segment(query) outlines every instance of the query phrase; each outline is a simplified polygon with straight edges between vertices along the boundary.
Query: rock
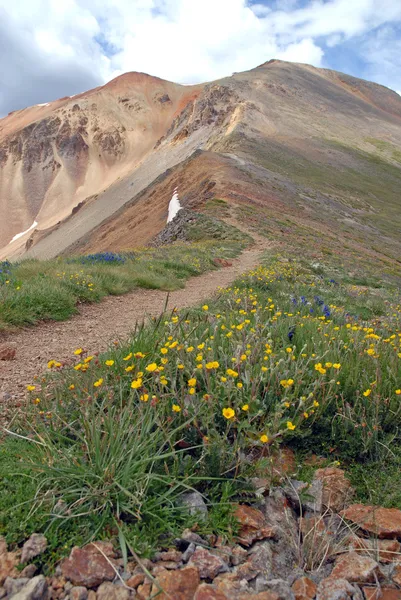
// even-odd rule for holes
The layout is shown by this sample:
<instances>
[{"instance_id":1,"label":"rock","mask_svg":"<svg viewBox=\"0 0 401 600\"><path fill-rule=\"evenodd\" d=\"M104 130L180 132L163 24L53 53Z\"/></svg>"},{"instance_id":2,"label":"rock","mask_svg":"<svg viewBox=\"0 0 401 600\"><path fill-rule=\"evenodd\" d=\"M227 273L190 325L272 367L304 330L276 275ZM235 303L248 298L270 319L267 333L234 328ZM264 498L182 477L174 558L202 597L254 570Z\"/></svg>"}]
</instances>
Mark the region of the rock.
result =
<instances>
[{"instance_id":1,"label":"rock","mask_svg":"<svg viewBox=\"0 0 401 600\"><path fill-rule=\"evenodd\" d=\"M88 596L88 591L86 587L80 586L75 587L71 588L70 593L70 600L87 600Z\"/></svg>"},{"instance_id":2,"label":"rock","mask_svg":"<svg viewBox=\"0 0 401 600\"><path fill-rule=\"evenodd\" d=\"M363 587L362 589L366 600L401 600L401 590L399 590L392 588Z\"/></svg>"},{"instance_id":3,"label":"rock","mask_svg":"<svg viewBox=\"0 0 401 600\"><path fill-rule=\"evenodd\" d=\"M7 577L11 577L16 578L20 575L16 568L19 562L19 552L8 552L6 543L4 538L0 537L0 586L3 584Z\"/></svg>"},{"instance_id":4,"label":"rock","mask_svg":"<svg viewBox=\"0 0 401 600\"><path fill-rule=\"evenodd\" d=\"M214 264L219 267L231 267L233 262L223 258L214 258L213 261Z\"/></svg>"},{"instance_id":5,"label":"rock","mask_svg":"<svg viewBox=\"0 0 401 600\"><path fill-rule=\"evenodd\" d=\"M0 361L11 361L15 359L16 355L16 348L9 346L5 345L0 347Z\"/></svg>"},{"instance_id":6,"label":"rock","mask_svg":"<svg viewBox=\"0 0 401 600\"><path fill-rule=\"evenodd\" d=\"M247 550L238 545L236 545L232 548L231 553L231 563L233 566L237 566L245 562L248 556L248 554Z\"/></svg>"},{"instance_id":7,"label":"rock","mask_svg":"<svg viewBox=\"0 0 401 600\"><path fill-rule=\"evenodd\" d=\"M393 508L389 509L378 507L359 504L355 504L350 506L345 510L340 513L342 517L356 524L362 529L376 535L380 538L393 539L401 536L401 510Z\"/></svg>"},{"instance_id":8,"label":"rock","mask_svg":"<svg viewBox=\"0 0 401 600\"><path fill-rule=\"evenodd\" d=\"M323 485L321 481L315 480L310 484L298 480L290 479L288 484L284 488L284 493L296 507L302 507L306 512L306 510L314 512L321 512L322 508Z\"/></svg>"},{"instance_id":9,"label":"rock","mask_svg":"<svg viewBox=\"0 0 401 600\"><path fill-rule=\"evenodd\" d=\"M249 592L249 589L246 581L240 579L235 572L231 572L218 575L213 582L213 584L216 588L224 593L229 599L236 598L237 594Z\"/></svg>"},{"instance_id":10,"label":"rock","mask_svg":"<svg viewBox=\"0 0 401 600\"><path fill-rule=\"evenodd\" d=\"M118 585L114 585L109 582L103 582L99 587L97 591L97 600L128 600L131 598L131 594L129 590L124 587Z\"/></svg>"},{"instance_id":11,"label":"rock","mask_svg":"<svg viewBox=\"0 0 401 600\"><path fill-rule=\"evenodd\" d=\"M274 592L266 591L262 591L264 592L245 594L238 597L238 600L280 600L280 596Z\"/></svg>"},{"instance_id":12,"label":"rock","mask_svg":"<svg viewBox=\"0 0 401 600\"><path fill-rule=\"evenodd\" d=\"M43 575L38 575L30 580L18 593L12 596L13 600L45 600L47 597L48 585L46 580Z\"/></svg>"},{"instance_id":13,"label":"rock","mask_svg":"<svg viewBox=\"0 0 401 600\"><path fill-rule=\"evenodd\" d=\"M21 577L21 578L14 579L10 577L7 577L4 583L4 588L6 592L10 597L20 591L29 581L29 580L30 579Z\"/></svg>"},{"instance_id":14,"label":"rock","mask_svg":"<svg viewBox=\"0 0 401 600\"><path fill-rule=\"evenodd\" d=\"M239 505L234 514L240 525L238 540L239 543L245 546L250 546L255 541L274 537L275 533L274 529L268 526L263 513L258 509L245 505Z\"/></svg>"},{"instance_id":15,"label":"rock","mask_svg":"<svg viewBox=\"0 0 401 600\"><path fill-rule=\"evenodd\" d=\"M112 581L115 576L115 570L113 567L114 552L111 544L106 542L96 542L95 544L91 543L81 548L76 547L72 549L69 558L63 560L61 564L61 569L63 576L77 586L82 586L90 588L95 587L106 581ZM108 558L105 557L95 546L101 549Z\"/></svg>"},{"instance_id":16,"label":"rock","mask_svg":"<svg viewBox=\"0 0 401 600\"><path fill-rule=\"evenodd\" d=\"M33 577L35 574L37 570L37 569L36 565L32 564L28 564L20 573L21 577L25 577L29 579Z\"/></svg>"},{"instance_id":17,"label":"rock","mask_svg":"<svg viewBox=\"0 0 401 600\"><path fill-rule=\"evenodd\" d=\"M370 582L374 582L379 570L379 566L372 558L360 555L354 552L349 553L341 556L336 560L335 565L330 576L332 578L344 579L348 581L365 583Z\"/></svg>"},{"instance_id":18,"label":"rock","mask_svg":"<svg viewBox=\"0 0 401 600\"><path fill-rule=\"evenodd\" d=\"M317 589L316 600L359 600L361 596L357 589L350 584L347 580L343 579L326 578L320 582Z\"/></svg>"},{"instance_id":19,"label":"rock","mask_svg":"<svg viewBox=\"0 0 401 600\"><path fill-rule=\"evenodd\" d=\"M244 579L250 581L260 575L262 575L266 578L271 577L272 571L272 559L273 553L269 543L267 542L260 542L255 544L249 552L246 562L238 566L235 571L239 579Z\"/></svg>"},{"instance_id":20,"label":"rock","mask_svg":"<svg viewBox=\"0 0 401 600\"><path fill-rule=\"evenodd\" d=\"M200 583L200 579L198 569L194 566L187 566L180 570L176 571L168 571L158 574L156 581L153 585L152 590L152 594L157 595L158 600L171 600L172 597L175 600L193 600L193 597ZM163 591L159 593L161 589Z\"/></svg>"},{"instance_id":21,"label":"rock","mask_svg":"<svg viewBox=\"0 0 401 600\"><path fill-rule=\"evenodd\" d=\"M205 540L204 540L197 534L193 532L189 529L185 529L182 534L181 536L181 540L176 541L179 546L182 539L183 541L195 544L205 545Z\"/></svg>"},{"instance_id":22,"label":"rock","mask_svg":"<svg viewBox=\"0 0 401 600\"><path fill-rule=\"evenodd\" d=\"M222 558L213 554L204 548L198 547L189 560L188 565L197 567L199 571L199 575L201 579L210 579L212 580L220 573L228 571L228 566Z\"/></svg>"},{"instance_id":23,"label":"rock","mask_svg":"<svg viewBox=\"0 0 401 600\"><path fill-rule=\"evenodd\" d=\"M126 581L126 585L131 588L135 589L140 585L144 583L145 579L145 574L143 573L136 573Z\"/></svg>"},{"instance_id":24,"label":"rock","mask_svg":"<svg viewBox=\"0 0 401 600\"><path fill-rule=\"evenodd\" d=\"M170 561L179 562L182 560L182 553L177 550L173 549L169 549L168 551L160 552L156 554L155 558L157 561L161 561L170 562Z\"/></svg>"},{"instance_id":25,"label":"rock","mask_svg":"<svg viewBox=\"0 0 401 600\"><path fill-rule=\"evenodd\" d=\"M400 586L401 588L401 564L397 564L394 569L393 575L392 576L393 582Z\"/></svg>"},{"instance_id":26,"label":"rock","mask_svg":"<svg viewBox=\"0 0 401 600\"><path fill-rule=\"evenodd\" d=\"M137 596L138 600L147 600L151 597L152 593L152 584L150 583L144 583L137 588Z\"/></svg>"},{"instance_id":27,"label":"rock","mask_svg":"<svg viewBox=\"0 0 401 600\"><path fill-rule=\"evenodd\" d=\"M286 477L291 475L295 473L297 469L296 461L294 452L290 448L282 447L277 450L272 456L273 464L273 473L277 476L281 477L285 476Z\"/></svg>"},{"instance_id":28,"label":"rock","mask_svg":"<svg viewBox=\"0 0 401 600\"><path fill-rule=\"evenodd\" d=\"M274 592L277 596L278 600L295 600L295 596L293 592L289 586L287 582L281 579L270 580L270 581L266 582L266 586L269 592Z\"/></svg>"},{"instance_id":29,"label":"rock","mask_svg":"<svg viewBox=\"0 0 401 600\"><path fill-rule=\"evenodd\" d=\"M315 473L314 480L320 481L323 486L322 502L324 507L336 512L343 510L348 505L354 494L354 491L348 478L346 478L343 470L333 467L328 467L326 468L318 469Z\"/></svg>"},{"instance_id":30,"label":"rock","mask_svg":"<svg viewBox=\"0 0 401 600\"><path fill-rule=\"evenodd\" d=\"M22 550L21 559L21 563L26 563L37 556L41 554L46 550L47 546L47 540L45 536L41 534L33 533L30 537L24 544Z\"/></svg>"},{"instance_id":31,"label":"rock","mask_svg":"<svg viewBox=\"0 0 401 600\"><path fill-rule=\"evenodd\" d=\"M96 600L96 592L92 591L94 590L89 590L88 595L88 599L86 600Z\"/></svg>"},{"instance_id":32,"label":"rock","mask_svg":"<svg viewBox=\"0 0 401 600\"><path fill-rule=\"evenodd\" d=\"M294 582L292 586L292 590L294 594L296 600L311 600L315 597L317 590L317 586L312 580L307 577L301 577Z\"/></svg>"},{"instance_id":33,"label":"rock","mask_svg":"<svg viewBox=\"0 0 401 600\"><path fill-rule=\"evenodd\" d=\"M5 589L3 588L5 587L0 587L0 599L2 599L6 597L7 595L7 593Z\"/></svg>"},{"instance_id":34,"label":"rock","mask_svg":"<svg viewBox=\"0 0 401 600\"><path fill-rule=\"evenodd\" d=\"M358 553L366 554L376 559L377 561L385 563L390 563L397 560L401 554L401 545L397 540L379 539L376 540L360 538L354 538L351 540L350 549L353 550L358 551Z\"/></svg>"},{"instance_id":35,"label":"rock","mask_svg":"<svg viewBox=\"0 0 401 600\"><path fill-rule=\"evenodd\" d=\"M196 548L195 544L191 542L188 546L186 550L182 553L182 561L184 562L188 562L188 561L193 554L195 552Z\"/></svg>"},{"instance_id":36,"label":"rock","mask_svg":"<svg viewBox=\"0 0 401 600\"><path fill-rule=\"evenodd\" d=\"M208 511L207 507L202 495L196 491L191 492L186 492L180 496L180 503L188 508L190 515L198 515L200 519L204 519L207 517Z\"/></svg>"},{"instance_id":37,"label":"rock","mask_svg":"<svg viewBox=\"0 0 401 600\"><path fill-rule=\"evenodd\" d=\"M221 590L215 589L212 585L206 584L201 584L198 588L195 593L194 600L230 600Z\"/></svg>"}]
</instances>

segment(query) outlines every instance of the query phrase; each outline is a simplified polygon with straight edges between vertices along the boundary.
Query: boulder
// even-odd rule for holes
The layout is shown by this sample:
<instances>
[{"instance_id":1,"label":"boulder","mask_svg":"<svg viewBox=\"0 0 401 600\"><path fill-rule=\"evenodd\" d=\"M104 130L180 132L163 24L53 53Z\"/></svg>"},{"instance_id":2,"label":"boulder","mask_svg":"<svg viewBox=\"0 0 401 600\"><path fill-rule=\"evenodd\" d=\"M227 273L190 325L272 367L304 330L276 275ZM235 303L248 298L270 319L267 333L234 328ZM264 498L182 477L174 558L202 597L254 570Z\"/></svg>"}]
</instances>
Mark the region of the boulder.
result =
<instances>
[{"instance_id":1,"label":"boulder","mask_svg":"<svg viewBox=\"0 0 401 600\"><path fill-rule=\"evenodd\" d=\"M330 577L334 579L343 579L352 582L359 582L361 583L374 582L379 573L379 566L376 561L369 557L360 555L355 552L351 552L340 556L336 561Z\"/></svg>"},{"instance_id":2,"label":"boulder","mask_svg":"<svg viewBox=\"0 0 401 600\"><path fill-rule=\"evenodd\" d=\"M63 560L61 564L61 571L64 577L69 580L76 586L83 586L89 588L96 587L106 581L112 581L115 576L115 571L113 559L115 555L111 544L107 542L98 542L89 544L81 548L77 547L73 548L68 558Z\"/></svg>"},{"instance_id":3,"label":"boulder","mask_svg":"<svg viewBox=\"0 0 401 600\"><path fill-rule=\"evenodd\" d=\"M234 514L240 526L240 528L237 540L239 543L245 546L249 546L255 541L274 537L275 533L274 529L268 525L262 512L256 508L246 505L239 505Z\"/></svg>"},{"instance_id":4,"label":"boulder","mask_svg":"<svg viewBox=\"0 0 401 600\"><path fill-rule=\"evenodd\" d=\"M195 593L194 600L230 600L223 592L215 588L209 584L201 584L198 588Z\"/></svg>"},{"instance_id":5,"label":"boulder","mask_svg":"<svg viewBox=\"0 0 401 600\"><path fill-rule=\"evenodd\" d=\"M291 588L294 594L296 600L311 600L315 597L317 590L317 586L312 580L307 577L301 577L294 582Z\"/></svg>"},{"instance_id":6,"label":"boulder","mask_svg":"<svg viewBox=\"0 0 401 600\"><path fill-rule=\"evenodd\" d=\"M401 510L394 508L387 508L357 504L353 504L341 512L341 516L347 520L356 524L363 530L374 534L383 539L394 539L401 536Z\"/></svg>"},{"instance_id":7,"label":"boulder","mask_svg":"<svg viewBox=\"0 0 401 600\"><path fill-rule=\"evenodd\" d=\"M189 560L188 565L191 566L197 567L201 579L210 579L212 580L220 573L228 571L228 564L220 557L213 554L204 548L198 547Z\"/></svg>"},{"instance_id":8,"label":"boulder","mask_svg":"<svg viewBox=\"0 0 401 600\"><path fill-rule=\"evenodd\" d=\"M157 595L158 600L171 600L172 597L175 600L192 600L200 582L199 571L195 566L187 566L180 570L176 571L165 571L159 574L158 575L151 591L152 595Z\"/></svg>"},{"instance_id":9,"label":"boulder","mask_svg":"<svg viewBox=\"0 0 401 600\"><path fill-rule=\"evenodd\" d=\"M367 539L355 537L351 540L350 549L357 551L358 553L370 556L380 562L385 563L390 563L398 560L401 555L401 545L397 540L385 539Z\"/></svg>"},{"instance_id":10,"label":"boulder","mask_svg":"<svg viewBox=\"0 0 401 600\"><path fill-rule=\"evenodd\" d=\"M362 596L358 588L354 587L346 579L340 579L326 578L320 582L317 589L316 600L362 600Z\"/></svg>"},{"instance_id":11,"label":"boulder","mask_svg":"<svg viewBox=\"0 0 401 600\"><path fill-rule=\"evenodd\" d=\"M45 536L41 534L33 533L30 537L24 544L22 550L21 559L21 563L27 563L31 560L45 551L47 547L47 540Z\"/></svg>"}]
</instances>

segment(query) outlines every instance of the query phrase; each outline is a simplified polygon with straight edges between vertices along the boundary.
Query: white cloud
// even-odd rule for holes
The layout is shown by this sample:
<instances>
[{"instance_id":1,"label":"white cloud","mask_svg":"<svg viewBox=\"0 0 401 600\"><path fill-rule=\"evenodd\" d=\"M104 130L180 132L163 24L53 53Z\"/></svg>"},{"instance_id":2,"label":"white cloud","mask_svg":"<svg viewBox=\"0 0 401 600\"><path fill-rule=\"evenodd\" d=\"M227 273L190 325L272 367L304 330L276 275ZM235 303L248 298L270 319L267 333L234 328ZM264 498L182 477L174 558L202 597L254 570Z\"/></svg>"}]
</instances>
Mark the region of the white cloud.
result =
<instances>
[{"instance_id":1,"label":"white cloud","mask_svg":"<svg viewBox=\"0 0 401 600\"><path fill-rule=\"evenodd\" d=\"M344 43L353 44L354 55L368 64L368 74L389 86L391 72L397 74L396 87L401 86L401 55L398 44L386 44L387 28L401 23L401 1L396 0L312 0L300 4L300 0L284 0L251 2L247 0L62 0L0 0L0 52L2 89L0 95L0 113L32 103L45 102L64 95L71 95L107 81L116 75L126 71L142 71L181 83L206 81L229 75L235 71L247 70L272 58L330 66L330 51ZM362 56L362 47L369 40L373 45L371 56ZM383 39L377 35L384 30Z\"/></svg>"}]
</instances>

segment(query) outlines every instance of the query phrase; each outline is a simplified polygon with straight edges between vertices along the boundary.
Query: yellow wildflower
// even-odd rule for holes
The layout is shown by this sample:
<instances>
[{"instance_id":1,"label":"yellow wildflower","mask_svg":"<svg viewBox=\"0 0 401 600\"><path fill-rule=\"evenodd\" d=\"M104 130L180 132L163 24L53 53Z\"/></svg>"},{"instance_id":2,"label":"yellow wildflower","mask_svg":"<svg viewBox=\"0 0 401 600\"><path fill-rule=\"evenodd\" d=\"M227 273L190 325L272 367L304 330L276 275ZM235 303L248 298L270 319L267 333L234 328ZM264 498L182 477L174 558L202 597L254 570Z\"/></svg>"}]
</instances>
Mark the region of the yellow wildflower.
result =
<instances>
[{"instance_id":1,"label":"yellow wildflower","mask_svg":"<svg viewBox=\"0 0 401 600\"><path fill-rule=\"evenodd\" d=\"M142 379L140 378L137 379L132 381L131 386L132 389L137 389L141 387L142 385Z\"/></svg>"},{"instance_id":2,"label":"yellow wildflower","mask_svg":"<svg viewBox=\"0 0 401 600\"><path fill-rule=\"evenodd\" d=\"M147 402L149 400L149 396L146 392L145 394L140 395L140 400L144 402Z\"/></svg>"},{"instance_id":3,"label":"yellow wildflower","mask_svg":"<svg viewBox=\"0 0 401 600\"><path fill-rule=\"evenodd\" d=\"M95 383L94 381L94 387L100 387L103 383L103 378L98 379Z\"/></svg>"},{"instance_id":4,"label":"yellow wildflower","mask_svg":"<svg viewBox=\"0 0 401 600\"><path fill-rule=\"evenodd\" d=\"M73 354L78 356L82 354L83 353L83 349L81 348L79 348L75 350Z\"/></svg>"},{"instance_id":5,"label":"yellow wildflower","mask_svg":"<svg viewBox=\"0 0 401 600\"><path fill-rule=\"evenodd\" d=\"M113 360L109 359L111 360L106 360L105 362L106 366L113 366L114 364L114 360Z\"/></svg>"},{"instance_id":6,"label":"yellow wildflower","mask_svg":"<svg viewBox=\"0 0 401 600\"><path fill-rule=\"evenodd\" d=\"M224 408L222 411L223 416L228 420L234 417L235 415L235 411L231 408Z\"/></svg>"},{"instance_id":7,"label":"yellow wildflower","mask_svg":"<svg viewBox=\"0 0 401 600\"><path fill-rule=\"evenodd\" d=\"M128 355L123 358L124 361L127 361L131 359L133 355L131 351Z\"/></svg>"},{"instance_id":8,"label":"yellow wildflower","mask_svg":"<svg viewBox=\"0 0 401 600\"><path fill-rule=\"evenodd\" d=\"M164 355L168 353L168 349L164 347L162 347L160 352Z\"/></svg>"},{"instance_id":9,"label":"yellow wildflower","mask_svg":"<svg viewBox=\"0 0 401 600\"><path fill-rule=\"evenodd\" d=\"M191 387L195 386L196 384L196 380L197 382L196 378L192 378L188 380L188 386Z\"/></svg>"},{"instance_id":10,"label":"yellow wildflower","mask_svg":"<svg viewBox=\"0 0 401 600\"><path fill-rule=\"evenodd\" d=\"M371 389L367 389L367 390L363 392L363 395L366 397L370 396L371 392Z\"/></svg>"},{"instance_id":11,"label":"yellow wildflower","mask_svg":"<svg viewBox=\"0 0 401 600\"><path fill-rule=\"evenodd\" d=\"M287 429L292 430L293 430L296 428L296 424L295 426L291 421L287 421Z\"/></svg>"},{"instance_id":12,"label":"yellow wildflower","mask_svg":"<svg viewBox=\"0 0 401 600\"><path fill-rule=\"evenodd\" d=\"M181 412L181 407L179 405L175 404L173 404L172 408L173 412L177 412L175 413Z\"/></svg>"},{"instance_id":13,"label":"yellow wildflower","mask_svg":"<svg viewBox=\"0 0 401 600\"><path fill-rule=\"evenodd\" d=\"M70 390L74 390L75 389L75 385L73 384L71 384L68 389Z\"/></svg>"},{"instance_id":14,"label":"yellow wildflower","mask_svg":"<svg viewBox=\"0 0 401 600\"><path fill-rule=\"evenodd\" d=\"M263 443L267 443L269 440L268 436L265 434L264 434L260 437L260 441Z\"/></svg>"},{"instance_id":15,"label":"yellow wildflower","mask_svg":"<svg viewBox=\"0 0 401 600\"><path fill-rule=\"evenodd\" d=\"M146 371L151 372L157 371L158 367L156 363L150 363L150 364L146 366Z\"/></svg>"}]
</instances>

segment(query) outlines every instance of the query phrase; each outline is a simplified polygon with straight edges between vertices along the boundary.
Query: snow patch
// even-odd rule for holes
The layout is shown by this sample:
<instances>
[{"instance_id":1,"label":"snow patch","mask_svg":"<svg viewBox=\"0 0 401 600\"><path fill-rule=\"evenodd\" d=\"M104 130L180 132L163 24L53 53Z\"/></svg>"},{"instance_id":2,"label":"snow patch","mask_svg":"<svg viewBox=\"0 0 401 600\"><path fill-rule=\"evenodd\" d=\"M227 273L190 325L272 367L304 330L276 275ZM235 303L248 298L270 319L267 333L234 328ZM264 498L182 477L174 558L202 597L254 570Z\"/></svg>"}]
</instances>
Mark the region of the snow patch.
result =
<instances>
[{"instance_id":1,"label":"snow patch","mask_svg":"<svg viewBox=\"0 0 401 600\"><path fill-rule=\"evenodd\" d=\"M15 235L9 243L11 244L13 242L26 234L36 227L38 224L35 220L34 223L26 230L25 231Z\"/></svg>"},{"instance_id":2,"label":"snow patch","mask_svg":"<svg viewBox=\"0 0 401 600\"><path fill-rule=\"evenodd\" d=\"M51 103L39 103L41 104L37 104L36 106L47 106Z\"/></svg>"},{"instance_id":3,"label":"snow patch","mask_svg":"<svg viewBox=\"0 0 401 600\"><path fill-rule=\"evenodd\" d=\"M182 208L179 201L177 188L176 188L169 204L168 215L167 223L171 222L177 214Z\"/></svg>"}]
</instances>

